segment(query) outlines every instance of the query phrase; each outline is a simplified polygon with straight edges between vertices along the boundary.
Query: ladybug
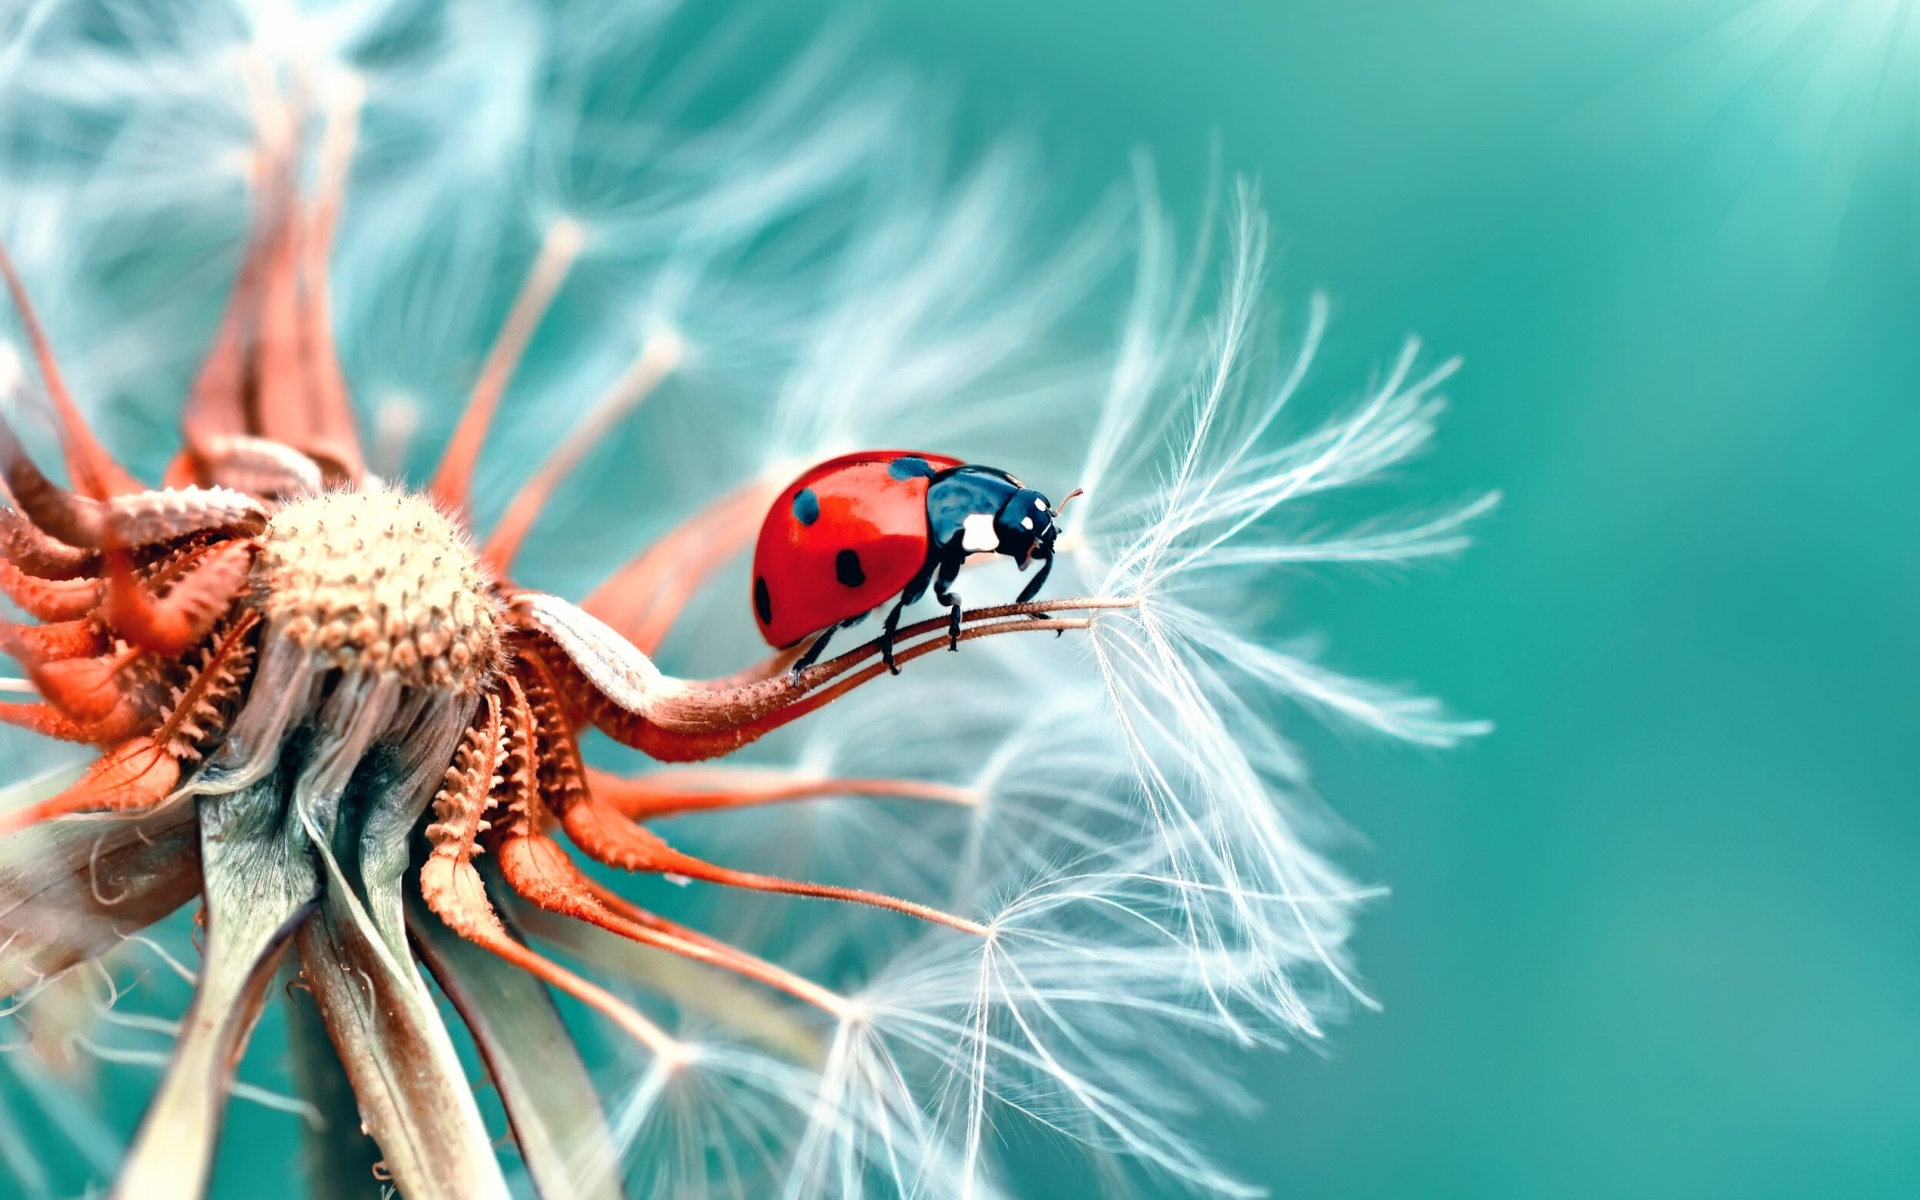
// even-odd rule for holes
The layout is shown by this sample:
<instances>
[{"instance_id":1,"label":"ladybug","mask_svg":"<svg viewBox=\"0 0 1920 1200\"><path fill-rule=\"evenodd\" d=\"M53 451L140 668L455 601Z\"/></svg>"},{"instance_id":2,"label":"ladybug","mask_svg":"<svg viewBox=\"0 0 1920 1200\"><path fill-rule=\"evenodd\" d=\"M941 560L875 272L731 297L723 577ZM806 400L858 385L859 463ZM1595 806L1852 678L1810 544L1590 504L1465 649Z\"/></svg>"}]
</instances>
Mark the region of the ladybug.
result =
<instances>
[{"instance_id":1,"label":"ladybug","mask_svg":"<svg viewBox=\"0 0 1920 1200\"><path fill-rule=\"evenodd\" d=\"M1021 604L1031 600L1049 577L1058 531L1049 499L1006 472L929 453L897 450L858 452L811 467L778 495L761 527L754 556L752 598L760 633L775 648L789 648L812 634L820 635L793 667L795 675L818 659L835 630L856 624L890 598L898 597L887 616L879 645L888 669L897 674L892 648L902 610L931 588L936 601L950 608L950 649L958 650L962 607L950 589L968 555L991 551L1015 558L1023 572L1036 559L1041 567L1018 596Z\"/></svg>"}]
</instances>

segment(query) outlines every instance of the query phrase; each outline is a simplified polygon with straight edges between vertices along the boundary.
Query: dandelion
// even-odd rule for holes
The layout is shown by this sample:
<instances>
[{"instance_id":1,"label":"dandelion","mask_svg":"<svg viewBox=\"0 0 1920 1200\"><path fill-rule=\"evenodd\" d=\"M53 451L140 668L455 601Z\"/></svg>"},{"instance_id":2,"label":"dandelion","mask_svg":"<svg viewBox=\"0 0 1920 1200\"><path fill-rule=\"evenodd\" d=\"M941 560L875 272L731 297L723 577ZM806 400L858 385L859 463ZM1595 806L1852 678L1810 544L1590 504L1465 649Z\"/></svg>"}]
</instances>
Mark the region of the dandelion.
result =
<instances>
[{"instance_id":1,"label":"dandelion","mask_svg":"<svg viewBox=\"0 0 1920 1200\"><path fill-rule=\"evenodd\" d=\"M33 7L0 53L1 167L18 197L0 266L21 334L4 372L14 414L0 420L0 588L25 618L0 625L0 649L17 662L0 721L99 755L14 790L0 814L0 984L68 1050L125 1059L84 1027L106 1017L170 1041L160 1082L116 1172L116 1196L203 1195L230 1096L287 1106L313 1126L315 1189L351 1192L372 1168L408 1196L991 1196L1021 1191L999 1131L1021 1125L1079 1144L1104 1164L1204 1192L1248 1194L1192 1137L1197 1111L1238 1097L1209 1056L1312 1039L1360 990L1344 946L1362 888L1318 854L1304 766L1278 728L1286 704L1431 747L1482 731L1416 695L1351 679L1263 636L1260 602L1299 563L1399 564L1456 551L1490 497L1397 524L1312 525L1312 501L1384 477L1429 446L1452 364L1423 367L1416 345L1335 418L1296 432L1327 305L1314 301L1285 356L1262 311L1267 231L1250 187L1232 193L1222 263L1201 246L1185 262L1142 166L1133 206L1109 205L1042 254L1020 238L1029 161L1009 144L954 181L922 145L906 84L851 72L831 39L703 134L674 132L700 62L628 79L662 12L395 3ZM870 445L925 445L1084 489L1058 543L1049 594L1021 603L1014 562L969 567L956 629L944 612L817 663L804 645L757 655L739 561L778 490L807 462ZM193 988L178 1018L124 1012L63 985L129 948L161 955ZM288 1006L300 1097L235 1083L250 1034L268 1003ZM1110 360L1060 351L1127 262L1132 295ZM88 410L112 393L127 427L179 428L168 459L116 458ZM469 1042L497 1092L513 1154L502 1156L460 1059ZM199 908L198 962L141 938L187 905ZM0 1106L0 1162L32 1188L45 1174ZM577 561L653 531L654 541L590 582ZM100 1131L69 1103L68 1136L104 1160ZM225 292L204 350L182 331ZM66 142L25 136L24 108ZM597 1028L563 1022L556 994Z\"/></svg>"}]
</instances>

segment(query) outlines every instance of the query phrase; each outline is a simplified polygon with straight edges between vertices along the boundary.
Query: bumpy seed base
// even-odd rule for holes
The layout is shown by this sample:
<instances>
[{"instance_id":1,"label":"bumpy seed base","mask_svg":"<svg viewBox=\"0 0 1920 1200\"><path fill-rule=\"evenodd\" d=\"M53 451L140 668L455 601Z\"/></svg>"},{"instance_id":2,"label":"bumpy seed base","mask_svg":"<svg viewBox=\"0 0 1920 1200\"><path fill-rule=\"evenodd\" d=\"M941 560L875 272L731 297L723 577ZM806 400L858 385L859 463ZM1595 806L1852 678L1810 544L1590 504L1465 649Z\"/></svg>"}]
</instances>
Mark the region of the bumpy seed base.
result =
<instances>
[{"instance_id":1,"label":"bumpy seed base","mask_svg":"<svg viewBox=\"0 0 1920 1200\"><path fill-rule=\"evenodd\" d=\"M263 613L283 635L341 667L370 673L393 672L414 686L456 691L476 689L499 665L501 655L500 614L474 549L462 531L424 498L399 492L344 492L297 500L275 514L261 539L265 549L256 570Z\"/></svg>"}]
</instances>

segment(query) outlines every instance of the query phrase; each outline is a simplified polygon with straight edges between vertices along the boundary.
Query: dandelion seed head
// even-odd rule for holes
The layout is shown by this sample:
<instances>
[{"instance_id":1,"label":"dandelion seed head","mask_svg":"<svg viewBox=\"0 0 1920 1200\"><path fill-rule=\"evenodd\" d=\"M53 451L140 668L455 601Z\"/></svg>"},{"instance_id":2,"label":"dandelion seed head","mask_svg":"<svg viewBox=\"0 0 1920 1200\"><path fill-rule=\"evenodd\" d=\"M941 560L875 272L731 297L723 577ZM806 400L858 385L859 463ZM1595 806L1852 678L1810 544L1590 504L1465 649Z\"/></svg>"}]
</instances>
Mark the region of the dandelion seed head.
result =
<instances>
[{"instance_id":1,"label":"dandelion seed head","mask_svg":"<svg viewBox=\"0 0 1920 1200\"><path fill-rule=\"evenodd\" d=\"M1236 184L1187 231L1159 205L1150 166L1062 231L1038 183L1045 156L1016 137L954 162L926 88L861 61L856 43L832 31L735 104L704 104L719 50L649 57L671 6L524 2L166 5L150 24L104 0L130 30L119 50L51 18L33 52L0 61L0 122L16 132L29 113L116 122L117 137L52 153L0 151L0 170L21 198L4 231L75 363L76 390L170 423L191 375L179 330L217 308L245 245L249 174L274 136L295 137L289 86L303 90L314 178L327 178L327 130L357 112L348 194L331 260L332 334L381 479L283 495L261 536L248 602L264 616L252 686L189 786L207 806L290 779L290 807L328 871L328 903L362 885L395 996L419 998L397 896L420 812L433 800L457 867L498 864L509 833L557 861L564 809L588 789L561 748L609 705L562 713L538 689L671 682L676 705L707 693L665 672L691 663L725 676L760 657L739 565L704 567L696 538L648 586L691 607L661 645L568 664L611 626L518 627L524 662L501 653L507 622L531 620L474 547L550 446L580 474L527 538L526 582L559 590L596 570L577 549L627 548L727 491L862 446L914 446L1005 467L1069 507L1046 599L1079 590L1110 603L1065 637L982 638L865 686L731 756L716 795L780 795L761 804L689 804L645 825L704 861L875 891L954 915L932 928L880 908L720 890L672 863L659 916L754 957L743 972L562 923L476 874L447 884L469 933L511 919L519 945L557 944L637 1044L594 1064L610 1141L637 1195L950 1198L1021 1195L998 1131L1016 1123L1047 1130L1157 1184L1235 1196L1251 1191L1211 1161L1194 1135L1214 1108L1242 1109L1232 1059L1320 1039L1367 994L1348 945L1358 910L1378 894L1326 857L1334 823L1289 732L1303 714L1438 748L1486 730L1422 696L1336 671L1309 639L1272 633L1291 572L1320 564L1391 566L1456 553L1493 498L1342 526L1325 500L1398 473L1431 447L1454 366L1410 344L1363 390L1320 377L1327 299L1276 311L1267 281L1268 230L1254 188ZM411 489L504 339L525 366L491 376L498 430L458 514ZM388 890L352 882L328 853L357 771L397 756L406 772L372 828L351 827ZM158 245L183 235L185 265L143 306L109 300L114 245ZM1005 561L967 569L957 587L969 608L1006 601L1030 578ZM674 773L589 739L586 756L673 791ZM568 894L598 919L616 898Z\"/></svg>"},{"instance_id":2,"label":"dandelion seed head","mask_svg":"<svg viewBox=\"0 0 1920 1200\"><path fill-rule=\"evenodd\" d=\"M469 692L500 663L503 653L500 608L467 534L427 499L398 491L335 491L294 501L273 515L262 539L263 552L256 568L262 610L276 633L340 668L374 673L393 672L412 686Z\"/></svg>"}]
</instances>

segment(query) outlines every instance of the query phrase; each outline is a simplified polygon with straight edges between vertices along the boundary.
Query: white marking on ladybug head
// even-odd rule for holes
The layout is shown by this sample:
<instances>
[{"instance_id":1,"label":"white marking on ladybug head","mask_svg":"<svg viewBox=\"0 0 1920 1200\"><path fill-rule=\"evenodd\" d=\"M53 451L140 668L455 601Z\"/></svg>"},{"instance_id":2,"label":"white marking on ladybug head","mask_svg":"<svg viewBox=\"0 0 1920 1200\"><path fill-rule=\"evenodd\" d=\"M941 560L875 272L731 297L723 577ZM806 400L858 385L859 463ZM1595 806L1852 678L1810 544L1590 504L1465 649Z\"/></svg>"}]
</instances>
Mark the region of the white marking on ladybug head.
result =
<instances>
[{"instance_id":1,"label":"white marking on ladybug head","mask_svg":"<svg viewBox=\"0 0 1920 1200\"><path fill-rule=\"evenodd\" d=\"M1034 520L1030 517L1024 517L1021 523L1023 528L1030 530L1034 528Z\"/></svg>"},{"instance_id":2,"label":"white marking on ladybug head","mask_svg":"<svg viewBox=\"0 0 1920 1200\"><path fill-rule=\"evenodd\" d=\"M962 548L970 553L996 551L999 547L999 539L994 527L994 520L992 514L976 513L964 518L963 525Z\"/></svg>"},{"instance_id":3,"label":"white marking on ladybug head","mask_svg":"<svg viewBox=\"0 0 1920 1200\"><path fill-rule=\"evenodd\" d=\"M1038 510L1043 512L1047 510L1048 506L1047 500L1042 497L1037 497L1034 502L1034 507Z\"/></svg>"}]
</instances>

